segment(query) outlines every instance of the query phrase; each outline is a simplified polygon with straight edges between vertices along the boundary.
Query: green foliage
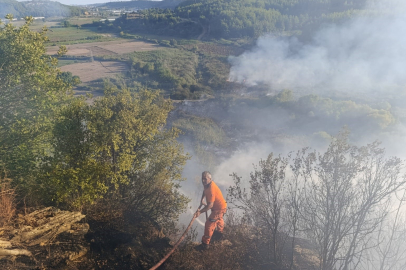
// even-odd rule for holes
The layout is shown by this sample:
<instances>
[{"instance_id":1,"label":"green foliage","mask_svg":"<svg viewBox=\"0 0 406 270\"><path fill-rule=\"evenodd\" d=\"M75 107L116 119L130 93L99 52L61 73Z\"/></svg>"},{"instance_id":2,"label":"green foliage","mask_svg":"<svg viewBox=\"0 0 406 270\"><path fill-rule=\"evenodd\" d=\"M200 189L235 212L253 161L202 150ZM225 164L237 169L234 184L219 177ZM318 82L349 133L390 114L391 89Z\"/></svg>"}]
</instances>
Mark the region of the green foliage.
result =
<instances>
[{"instance_id":1,"label":"green foliage","mask_svg":"<svg viewBox=\"0 0 406 270\"><path fill-rule=\"evenodd\" d=\"M227 137L223 129L213 120L209 118L200 117L192 115L183 115L171 125L183 131L184 136L180 138L182 138L193 141L192 145L195 153L202 163L211 168L215 167L216 161L215 155L207 149L222 148L226 148L229 142Z\"/></svg>"},{"instance_id":2,"label":"green foliage","mask_svg":"<svg viewBox=\"0 0 406 270\"><path fill-rule=\"evenodd\" d=\"M50 27L52 31L48 31L47 35L49 39L47 43L48 46L53 45L53 46L57 45L66 44L71 44L88 43L92 42L109 41L114 39L112 38L103 36L96 32L95 33L96 28L88 28L90 27L78 29L73 27L67 27L69 28L62 27L56 28Z\"/></svg>"},{"instance_id":3,"label":"green foliage","mask_svg":"<svg viewBox=\"0 0 406 270\"><path fill-rule=\"evenodd\" d=\"M206 56L200 60L199 65L200 63L198 72L201 77L201 83L210 87L214 89L223 89L228 79L230 67L230 65L228 62L227 57Z\"/></svg>"},{"instance_id":4,"label":"green foliage","mask_svg":"<svg viewBox=\"0 0 406 270\"><path fill-rule=\"evenodd\" d=\"M182 100L183 99L199 99L205 96L213 94L214 89L219 90L223 89L228 78L229 64L226 56L206 55L199 54L180 48L160 49L160 50L145 52L135 52L131 54L130 59L131 68L128 85L135 85L135 82L153 88L160 89L164 89L166 94L169 94L172 99ZM204 46L209 50L214 46Z\"/></svg>"},{"instance_id":5,"label":"green foliage","mask_svg":"<svg viewBox=\"0 0 406 270\"><path fill-rule=\"evenodd\" d=\"M26 8L23 3L21 3L15 0L0 0L0 17L2 18L6 16L8 14L15 14L16 16L20 16L20 13L23 13L27 11Z\"/></svg>"},{"instance_id":6,"label":"green foliage","mask_svg":"<svg viewBox=\"0 0 406 270\"><path fill-rule=\"evenodd\" d=\"M15 0L0 0L0 17L2 17L9 13L13 14L17 17L21 18L26 16L45 17L64 17L84 15L85 9L61 4L61 3L54 1L44 1L33 3L30 1L19 2Z\"/></svg>"},{"instance_id":7,"label":"green foliage","mask_svg":"<svg viewBox=\"0 0 406 270\"><path fill-rule=\"evenodd\" d=\"M351 123L355 130L357 125L357 119L361 118L374 129L384 129L395 123L395 118L390 112L390 111L374 109L365 104L358 104L353 101L335 101L329 98L324 98L314 95L308 95L302 97L291 106L295 109L295 114L303 116L303 115L307 115L311 112L317 117ZM352 123L351 119L356 119L356 121ZM301 117L297 121L301 121L302 117Z\"/></svg>"},{"instance_id":8,"label":"green foliage","mask_svg":"<svg viewBox=\"0 0 406 270\"><path fill-rule=\"evenodd\" d=\"M184 132L186 136L191 136L197 139L200 143L209 145L220 146L227 142L226 137L224 132L212 119L195 116L188 116L179 119L173 123L173 126L178 128Z\"/></svg>"},{"instance_id":9,"label":"green foliage","mask_svg":"<svg viewBox=\"0 0 406 270\"><path fill-rule=\"evenodd\" d=\"M20 184L20 188L26 188L27 181L34 177L39 158L49 151L51 130L54 120L52 116L69 96L69 86L58 77L59 72L56 67L57 59L45 55L46 29L36 33L28 28L33 19L27 18L26 24L19 28L7 23L0 33L0 84L0 112L1 116L0 123L0 150L1 162L13 180ZM9 20L13 16L7 16Z\"/></svg>"},{"instance_id":10,"label":"green foliage","mask_svg":"<svg viewBox=\"0 0 406 270\"><path fill-rule=\"evenodd\" d=\"M66 27L71 27L72 26L70 22L66 20L63 22L63 26Z\"/></svg>"},{"instance_id":11,"label":"green foliage","mask_svg":"<svg viewBox=\"0 0 406 270\"><path fill-rule=\"evenodd\" d=\"M65 45L61 45L59 48L58 52L57 53L58 57L60 57L64 55L66 55L67 51L67 49Z\"/></svg>"},{"instance_id":12,"label":"green foliage","mask_svg":"<svg viewBox=\"0 0 406 270\"><path fill-rule=\"evenodd\" d=\"M173 222L185 207L189 200L179 192L182 168L188 156L184 154L182 146L175 140L179 131L175 129L164 129L167 117L172 108L171 101L165 100L156 92L142 91L134 93L106 85L104 96L94 100L90 105L84 97L73 98L70 92L70 86L77 83L77 78L68 72L62 73L56 68L57 60L45 54L46 31L34 32L29 29L30 18L21 29L8 24L0 31L0 77L1 83L0 108L0 149L1 165L18 187L19 196L34 199L36 203L81 209L102 198L107 202L118 202L126 207L125 211L157 221L161 224Z\"/></svg>"},{"instance_id":13,"label":"green foliage","mask_svg":"<svg viewBox=\"0 0 406 270\"><path fill-rule=\"evenodd\" d=\"M154 8L140 11L136 14L122 16L111 25L101 24L101 26L112 30L125 29L130 32L154 33L168 36L189 37L197 38L201 33L216 38L235 38L246 37L255 38L265 33L286 31L293 32L302 31L306 32L325 22L339 22L346 18L359 14L361 9L365 7L365 0L344 1L338 0L261 0L188 0L183 2L174 10Z\"/></svg>"},{"instance_id":14,"label":"green foliage","mask_svg":"<svg viewBox=\"0 0 406 270\"><path fill-rule=\"evenodd\" d=\"M177 99L194 98L194 96L190 94L189 88L193 85L197 84L196 71L198 67L198 56L194 53L178 49L160 49L160 50L145 52L134 52L131 56L131 80L144 83L149 87L155 87L149 82L154 81L158 83L154 86L158 89L165 89L172 97ZM196 93L197 98L199 93Z\"/></svg>"},{"instance_id":15,"label":"green foliage","mask_svg":"<svg viewBox=\"0 0 406 270\"><path fill-rule=\"evenodd\" d=\"M132 185L136 188L138 184L149 179L144 185L156 190L163 189L170 198L178 198L183 202L183 197L176 193L174 180L179 179L182 166L187 157L183 155L181 147L176 142L177 130L166 131L162 129L168 114L172 107L170 101L162 100L157 93L145 91L137 94L125 90L119 91L115 88L108 87L103 97L95 100L93 105L88 105L83 98L79 98L69 105L63 108L58 121L54 128L53 153L46 158L43 163L44 176L39 180L43 184L43 194L48 200L79 207L103 197L109 192L114 193L118 192L127 193L125 186ZM126 197L136 196L130 190Z\"/></svg>"},{"instance_id":16,"label":"green foliage","mask_svg":"<svg viewBox=\"0 0 406 270\"><path fill-rule=\"evenodd\" d=\"M293 94L291 90L285 89L284 90L277 94L275 98L277 102L281 103L293 101Z\"/></svg>"},{"instance_id":17,"label":"green foliage","mask_svg":"<svg viewBox=\"0 0 406 270\"><path fill-rule=\"evenodd\" d=\"M80 77L76 76L73 76L71 72L63 72L59 74L58 77L59 78L65 82L67 84L73 86L75 86L81 83Z\"/></svg>"},{"instance_id":18,"label":"green foliage","mask_svg":"<svg viewBox=\"0 0 406 270\"><path fill-rule=\"evenodd\" d=\"M292 116L288 123L291 122L292 126L301 127L305 129L309 127L316 128L324 127L324 129L318 130L314 130L311 132L326 131L331 133L338 132L334 127L347 125L353 132L357 133L360 129L376 130L383 130L392 126L396 121L395 117L390 110L380 109L376 109L366 104L360 104L350 100L334 100L330 98L326 98L316 95L307 95L303 96L298 99L294 99L290 90L284 90L271 98L267 101L263 99L259 100L253 100L251 106L262 107L267 107L272 110L282 109ZM358 124L362 121L362 125ZM314 127L317 123L318 127Z\"/></svg>"}]
</instances>

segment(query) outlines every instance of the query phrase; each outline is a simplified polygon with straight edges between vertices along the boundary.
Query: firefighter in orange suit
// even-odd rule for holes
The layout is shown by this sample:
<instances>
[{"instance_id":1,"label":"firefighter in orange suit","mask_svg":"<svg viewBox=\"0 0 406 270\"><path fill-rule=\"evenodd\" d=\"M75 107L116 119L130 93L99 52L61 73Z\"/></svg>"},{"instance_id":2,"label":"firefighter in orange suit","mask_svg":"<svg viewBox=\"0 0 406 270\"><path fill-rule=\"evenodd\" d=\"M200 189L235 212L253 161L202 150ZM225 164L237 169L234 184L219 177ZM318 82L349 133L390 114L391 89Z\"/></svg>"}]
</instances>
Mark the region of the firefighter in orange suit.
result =
<instances>
[{"instance_id":1,"label":"firefighter in orange suit","mask_svg":"<svg viewBox=\"0 0 406 270\"><path fill-rule=\"evenodd\" d=\"M224 226L224 222L223 217L226 212L227 208L227 204L219 188L212 180L210 172L206 171L202 173L202 182L204 189L201 200L201 205L199 206L205 205L203 209L199 210L195 213L195 217L197 217L202 213L206 212L211 209L211 213L207 220L206 219L204 234L202 238L202 244L197 249L207 249L214 231L217 226L217 230L220 235L220 239L222 237ZM206 206L203 200L206 199Z\"/></svg>"}]
</instances>

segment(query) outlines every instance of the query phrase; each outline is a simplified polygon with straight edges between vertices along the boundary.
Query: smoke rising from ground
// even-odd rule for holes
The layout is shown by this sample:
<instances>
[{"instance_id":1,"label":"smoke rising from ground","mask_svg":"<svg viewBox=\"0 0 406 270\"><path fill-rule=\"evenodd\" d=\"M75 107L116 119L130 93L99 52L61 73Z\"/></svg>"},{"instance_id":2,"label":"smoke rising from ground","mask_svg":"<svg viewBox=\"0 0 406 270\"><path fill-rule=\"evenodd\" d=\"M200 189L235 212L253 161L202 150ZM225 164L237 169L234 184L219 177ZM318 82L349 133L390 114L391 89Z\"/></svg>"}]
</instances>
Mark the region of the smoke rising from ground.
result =
<instances>
[{"instance_id":1,"label":"smoke rising from ground","mask_svg":"<svg viewBox=\"0 0 406 270\"><path fill-rule=\"evenodd\" d=\"M389 3L381 1L369 7L369 10L380 10L380 13L367 13L340 25L329 25L316 32L309 44L302 43L296 38L280 38L269 36L261 37L254 48L238 57L229 58L232 65L230 75L231 80L248 84L268 84L276 90L288 88L304 94L315 90L327 95L331 92L337 91L357 94L364 93L378 97L385 102L389 91L398 91L406 86L406 55L403 51L406 44L406 38L403 34L406 29L406 14L405 3L393 1ZM247 184L250 174L261 159L265 159L269 153L285 155L307 146L323 152L326 147L325 142L316 142L311 139L312 134L321 131L309 126L301 135L295 134L298 138L288 138L283 141L260 141L242 144L239 151L235 152L212 170L214 180L220 187L226 197L226 191L233 183L230 174L236 172ZM273 110L272 113L263 110L250 114L239 107L238 122L246 122L250 124L252 132L257 129L266 133L278 129L285 133L296 133L297 129L290 131L287 122L290 116L289 112ZM398 124L390 130L358 134L358 138L350 138L358 146L380 139L387 150L388 155L405 156L404 151L406 129L402 124ZM201 172L207 169L198 164L193 158L186 166L184 176L188 179L183 185L183 190L192 200L191 207L187 214L183 216L183 223L187 222L198 205L201 193L203 189L199 181ZM337 131L342 128L342 123L332 121L331 125L337 126ZM198 228L199 235L197 241L201 238L202 228ZM206 219L201 216L200 225ZM302 135L308 139L297 139Z\"/></svg>"},{"instance_id":2,"label":"smoke rising from ground","mask_svg":"<svg viewBox=\"0 0 406 270\"><path fill-rule=\"evenodd\" d=\"M320 89L331 91L358 91L362 92L371 91L386 91L388 87L406 85L406 56L404 49L406 42L406 38L402 33L406 32L406 21L405 4L397 1L381 1L368 8L369 12L340 25L333 25L325 26L315 34L310 44L305 44L294 38L279 38L268 35L260 38L254 48L238 57L230 58L231 66L230 80L240 82L244 81L248 84L265 83L276 89L288 88L297 91L303 90L308 91Z\"/></svg>"}]
</instances>

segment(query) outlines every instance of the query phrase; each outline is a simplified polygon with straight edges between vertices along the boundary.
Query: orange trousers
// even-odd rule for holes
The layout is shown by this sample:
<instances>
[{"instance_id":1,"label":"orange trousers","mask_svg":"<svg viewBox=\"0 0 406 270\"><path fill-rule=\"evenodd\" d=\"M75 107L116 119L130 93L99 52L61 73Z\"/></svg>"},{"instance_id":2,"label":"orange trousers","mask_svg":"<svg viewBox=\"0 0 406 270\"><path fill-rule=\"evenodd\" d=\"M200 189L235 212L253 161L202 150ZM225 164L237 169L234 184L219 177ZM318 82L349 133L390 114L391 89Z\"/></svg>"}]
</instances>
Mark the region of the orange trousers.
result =
<instances>
[{"instance_id":1,"label":"orange trousers","mask_svg":"<svg viewBox=\"0 0 406 270\"><path fill-rule=\"evenodd\" d=\"M223 232L224 226L224 222L223 217L226 212L226 208L221 210L212 210L210 215L206 221L205 224L204 234L202 238L202 242L206 244L209 244L214 231L217 226L217 231L221 233Z\"/></svg>"}]
</instances>

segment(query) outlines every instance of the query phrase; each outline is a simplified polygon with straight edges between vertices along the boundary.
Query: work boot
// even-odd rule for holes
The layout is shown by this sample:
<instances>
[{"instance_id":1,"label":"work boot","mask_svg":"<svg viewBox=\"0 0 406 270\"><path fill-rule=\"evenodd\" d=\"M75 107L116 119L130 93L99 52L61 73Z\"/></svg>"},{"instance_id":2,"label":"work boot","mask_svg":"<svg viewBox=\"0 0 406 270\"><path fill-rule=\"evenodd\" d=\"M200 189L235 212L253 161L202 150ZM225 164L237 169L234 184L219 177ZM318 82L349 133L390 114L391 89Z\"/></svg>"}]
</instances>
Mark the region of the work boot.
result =
<instances>
[{"instance_id":1,"label":"work boot","mask_svg":"<svg viewBox=\"0 0 406 270\"><path fill-rule=\"evenodd\" d=\"M224 236L222 232L214 231L213 235L211 239L213 241L219 241L223 240Z\"/></svg>"},{"instance_id":2,"label":"work boot","mask_svg":"<svg viewBox=\"0 0 406 270\"><path fill-rule=\"evenodd\" d=\"M199 251L203 251L209 249L209 244L206 244L202 242L201 244L195 247L195 250Z\"/></svg>"}]
</instances>

